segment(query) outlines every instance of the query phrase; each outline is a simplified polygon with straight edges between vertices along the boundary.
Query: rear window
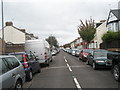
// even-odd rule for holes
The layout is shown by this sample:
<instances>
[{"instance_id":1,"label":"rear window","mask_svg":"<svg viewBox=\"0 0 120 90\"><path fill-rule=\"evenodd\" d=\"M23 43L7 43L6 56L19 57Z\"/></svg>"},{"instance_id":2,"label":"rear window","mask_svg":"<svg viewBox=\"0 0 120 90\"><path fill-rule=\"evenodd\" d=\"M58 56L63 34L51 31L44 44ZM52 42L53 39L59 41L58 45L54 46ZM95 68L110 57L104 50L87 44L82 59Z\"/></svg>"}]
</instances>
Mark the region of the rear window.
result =
<instances>
[{"instance_id":1,"label":"rear window","mask_svg":"<svg viewBox=\"0 0 120 90\"><path fill-rule=\"evenodd\" d=\"M0 75L1 75L5 73L10 70L7 65L7 64L4 63L2 58L0 58Z\"/></svg>"},{"instance_id":2,"label":"rear window","mask_svg":"<svg viewBox=\"0 0 120 90\"><path fill-rule=\"evenodd\" d=\"M11 66L13 67L10 69L12 69L19 66L20 65L16 58L12 57L8 57L4 59L8 62L8 64Z\"/></svg>"},{"instance_id":3,"label":"rear window","mask_svg":"<svg viewBox=\"0 0 120 90\"><path fill-rule=\"evenodd\" d=\"M35 56L30 54L28 54L27 57L28 60L34 60L35 58Z\"/></svg>"}]
</instances>

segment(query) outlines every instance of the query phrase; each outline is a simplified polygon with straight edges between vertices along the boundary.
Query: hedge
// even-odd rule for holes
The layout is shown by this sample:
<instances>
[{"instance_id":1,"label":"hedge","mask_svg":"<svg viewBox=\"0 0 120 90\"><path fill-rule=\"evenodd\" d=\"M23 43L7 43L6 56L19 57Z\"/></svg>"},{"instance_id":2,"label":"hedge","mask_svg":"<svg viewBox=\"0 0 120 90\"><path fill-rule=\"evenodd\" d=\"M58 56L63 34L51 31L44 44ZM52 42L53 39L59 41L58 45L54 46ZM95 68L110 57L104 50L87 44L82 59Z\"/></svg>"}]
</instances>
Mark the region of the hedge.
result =
<instances>
[{"instance_id":1,"label":"hedge","mask_svg":"<svg viewBox=\"0 0 120 90\"><path fill-rule=\"evenodd\" d=\"M103 42L110 42L116 40L120 40L120 30L119 32L115 32L109 31L108 32L104 34L102 38Z\"/></svg>"}]
</instances>

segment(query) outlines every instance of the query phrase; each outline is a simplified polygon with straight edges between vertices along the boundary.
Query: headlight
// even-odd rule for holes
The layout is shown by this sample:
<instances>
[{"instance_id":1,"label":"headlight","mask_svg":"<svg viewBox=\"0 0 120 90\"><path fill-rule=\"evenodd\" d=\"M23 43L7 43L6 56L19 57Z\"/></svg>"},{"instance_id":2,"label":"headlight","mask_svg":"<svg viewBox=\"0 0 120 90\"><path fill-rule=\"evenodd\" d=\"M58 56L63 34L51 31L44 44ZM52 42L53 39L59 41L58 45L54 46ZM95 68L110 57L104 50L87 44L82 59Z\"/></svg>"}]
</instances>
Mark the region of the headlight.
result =
<instances>
[{"instance_id":1,"label":"headlight","mask_svg":"<svg viewBox=\"0 0 120 90\"><path fill-rule=\"evenodd\" d=\"M98 63L102 63L106 61L104 61L95 61Z\"/></svg>"},{"instance_id":2,"label":"headlight","mask_svg":"<svg viewBox=\"0 0 120 90\"><path fill-rule=\"evenodd\" d=\"M87 57L87 55L82 55L85 57Z\"/></svg>"}]
</instances>

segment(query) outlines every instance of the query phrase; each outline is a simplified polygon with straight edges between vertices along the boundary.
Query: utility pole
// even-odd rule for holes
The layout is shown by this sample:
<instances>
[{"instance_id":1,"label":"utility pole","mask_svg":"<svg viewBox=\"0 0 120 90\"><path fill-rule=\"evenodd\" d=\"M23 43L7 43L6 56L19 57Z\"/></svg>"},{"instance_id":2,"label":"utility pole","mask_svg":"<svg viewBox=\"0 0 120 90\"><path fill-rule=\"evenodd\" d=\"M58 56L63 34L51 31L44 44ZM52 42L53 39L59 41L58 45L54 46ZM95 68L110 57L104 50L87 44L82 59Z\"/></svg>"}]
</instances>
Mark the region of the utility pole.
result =
<instances>
[{"instance_id":1,"label":"utility pole","mask_svg":"<svg viewBox=\"0 0 120 90\"><path fill-rule=\"evenodd\" d=\"M4 54L4 15L3 12L4 14L3 9L3 0L1 0L1 8L2 20L2 54Z\"/></svg>"}]
</instances>

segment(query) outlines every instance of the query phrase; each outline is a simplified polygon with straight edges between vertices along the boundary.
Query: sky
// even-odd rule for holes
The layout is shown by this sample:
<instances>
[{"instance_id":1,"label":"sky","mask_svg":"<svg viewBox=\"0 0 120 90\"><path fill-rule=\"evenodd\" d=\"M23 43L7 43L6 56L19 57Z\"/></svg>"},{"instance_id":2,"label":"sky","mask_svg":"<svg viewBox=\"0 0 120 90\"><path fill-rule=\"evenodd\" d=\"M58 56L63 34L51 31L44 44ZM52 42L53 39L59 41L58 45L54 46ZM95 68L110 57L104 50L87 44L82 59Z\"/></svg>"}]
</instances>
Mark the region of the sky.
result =
<instances>
[{"instance_id":1,"label":"sky","mask_svg":"<svg viewBox=\"0 0 120 90\"><path fill-rule=\"evenodd\" d=\"M25 30L29 33L33 33L34 35L44 39L49 37L51 35L55 36L57 39L59 43L59 45L62 45L70 42L79 37L78 31L77 30L77 26L80 25L80 18L83 22L86 20L90 19L90 17L96 21L94 22L99 22L100 20L107 19L110 9L117 9L118 5L118 1L120 1L120 0L3 0L4 6L4 22L11 21L12 21L14 26L21 29L27 29ZM2 19L1 15L3 15L0 13L0 30L2 26L1 24ZM1 3L0 5L0 11L1 13Z\"/></svg>"}]
</instances>

